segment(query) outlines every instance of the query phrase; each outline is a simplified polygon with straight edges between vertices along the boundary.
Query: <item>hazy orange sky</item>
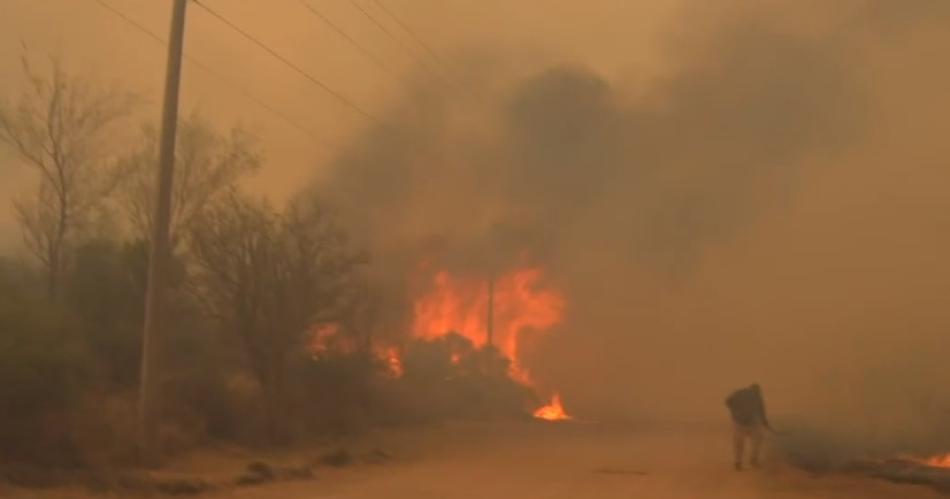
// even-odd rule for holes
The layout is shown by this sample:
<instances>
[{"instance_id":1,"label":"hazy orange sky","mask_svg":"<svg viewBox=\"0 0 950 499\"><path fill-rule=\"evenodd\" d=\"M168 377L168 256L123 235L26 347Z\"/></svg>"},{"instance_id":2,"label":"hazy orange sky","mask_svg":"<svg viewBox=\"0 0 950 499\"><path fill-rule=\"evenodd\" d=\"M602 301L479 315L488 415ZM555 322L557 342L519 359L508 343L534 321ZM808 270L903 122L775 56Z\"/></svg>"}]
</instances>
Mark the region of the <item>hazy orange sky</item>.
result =
<instances>
[{"instance_id":1,"label":"hazy orange sky","mask_svg":"<svg viewBox=\"0 0 950 499\"><path fill-rule=\"evenodd\" d=\"M448 0L397 0L384 3L451 66L470 54L502 52L532 68L546 61L581 61L611 74L651 71L656 67L656 33L673 12L674 0L632 2L622 0L517 2ZM69 69L102 83L121 85L149 99L137 111L138 120L158 119L165 61L164 48L92 0L1 0L0 5L0 89L7 98L14 96L21 84L19 58L24 43L34 58L60 53ZM210 1L206 3L371 113L382 111L405 87L401 79L414 70L430 77L406 51L345 0L311 0L307 1L377 56L395 77L378 67L295 0ZM330 143L342 142L368 122L192 4L187 17L186 52ZM223 126L238 121L260 135L267 154L266 165L254 180L261 192L284 197L314 176L333 151L314 143L313 137L304 134L200 68L185 63L181 109L199 109ZM167 37L170 2L150 0L103 0L162 37ZM0 167L0 234L9 234L14 227L8 210L10 195L31 178L30 172L4 159ZM409 44L413 41L371 3L364 0L361 4Z\"/></svg>"}]
</instances>

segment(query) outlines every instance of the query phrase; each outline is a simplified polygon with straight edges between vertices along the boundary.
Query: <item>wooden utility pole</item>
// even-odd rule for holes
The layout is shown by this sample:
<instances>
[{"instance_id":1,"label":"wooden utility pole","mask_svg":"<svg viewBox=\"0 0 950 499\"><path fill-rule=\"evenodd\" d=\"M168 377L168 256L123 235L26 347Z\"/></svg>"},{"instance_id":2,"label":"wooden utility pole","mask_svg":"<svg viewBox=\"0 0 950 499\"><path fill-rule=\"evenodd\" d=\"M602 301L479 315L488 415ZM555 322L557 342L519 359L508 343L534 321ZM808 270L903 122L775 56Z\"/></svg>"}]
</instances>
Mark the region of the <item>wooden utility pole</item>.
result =
<instances>
[{"instance_id":1,"label":"wooden utility pole","mask_svg":"<svg viewBox=\"0 0 950 499\"><path fill-rule=\"evenodd\" d=\"M160 371L166 311L166 291L170 254L170 244L169 240L174 162L182 52L187 0L174 0L168 48L166 76L157 180L158 190L150 244L142 348L138 417L138 434L141 457L147 461L155 461L160 455L157 438L158 410L160 403L161 382Z\"/></svg>"}]
</instances>

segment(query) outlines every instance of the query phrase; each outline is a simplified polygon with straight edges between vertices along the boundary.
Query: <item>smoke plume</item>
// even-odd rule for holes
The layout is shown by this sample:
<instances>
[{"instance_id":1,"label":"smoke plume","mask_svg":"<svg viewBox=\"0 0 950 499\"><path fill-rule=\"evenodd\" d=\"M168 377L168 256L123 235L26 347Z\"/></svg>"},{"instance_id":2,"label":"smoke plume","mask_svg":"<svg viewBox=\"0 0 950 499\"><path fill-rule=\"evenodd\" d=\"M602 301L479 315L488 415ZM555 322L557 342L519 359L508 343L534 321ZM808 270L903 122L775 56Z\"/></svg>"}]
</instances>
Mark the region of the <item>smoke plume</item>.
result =
<instances>
[{"instance_id":1,"label":"smoke plume","mask_svg":"<svg viewBox=\"0 0 950 499\"><path fill-rule=\"evenodd\" d=\"M416 90L390 109L383 122L352 142L313 192L336 203L359 240L373 251L376 272L393 299L394 330L407 312L406 280L421 262L484 277L527 261L544 266L550 281L568 296L568 321L533 354L534 368L546 382L563 388L566 401L600 417L620 413L663 418L703 418L723 412L721 399L732 388L759 380L779 416L837 423L860 418L859 427L930 428L950 397L935 393L930 386L950 369L931 352L947 351L950 341L936 334L950 325L937 296L946 292L946 268L937 257L949 240L935 229L947 206L932 182L946 182L947 147L936 132L920 129L912 116L942 124L933 106L949 103L937 82L950 82L948 71L933 65L950 40L939 28L950 12L944 2L920 0L906 5L883 1L849 2L838 10L819 2L687 2L663 41L664 70L647 78L611 77L570 59L512 68L504 46L491 53L481 47L478 70L464 74L465 87L493 89L489 95Z\"/></svg>"}]
</instances>

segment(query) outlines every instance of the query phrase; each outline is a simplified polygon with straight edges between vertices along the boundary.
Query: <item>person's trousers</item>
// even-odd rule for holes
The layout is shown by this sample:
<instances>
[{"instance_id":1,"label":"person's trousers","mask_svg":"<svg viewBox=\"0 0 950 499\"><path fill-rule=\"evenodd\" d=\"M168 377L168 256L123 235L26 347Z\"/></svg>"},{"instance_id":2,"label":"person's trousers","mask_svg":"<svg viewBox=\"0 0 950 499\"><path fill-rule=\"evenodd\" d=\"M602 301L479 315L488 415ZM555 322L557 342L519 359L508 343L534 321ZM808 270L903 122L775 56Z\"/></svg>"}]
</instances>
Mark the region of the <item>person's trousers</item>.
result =
<instances>
[{"instance_id":1,"label":"person's trousers","mask_svg":"<svg viewBox=\"0 0 950 499\"><path fill-rule=\"evenodd\" d=\"M744 425L734 423L734 441L735 463L740 464L743 462L746 441L751 442L751 462L756 463L758 460L764 435L763 426L758 424Z\"/></svg>"}]
</instances>

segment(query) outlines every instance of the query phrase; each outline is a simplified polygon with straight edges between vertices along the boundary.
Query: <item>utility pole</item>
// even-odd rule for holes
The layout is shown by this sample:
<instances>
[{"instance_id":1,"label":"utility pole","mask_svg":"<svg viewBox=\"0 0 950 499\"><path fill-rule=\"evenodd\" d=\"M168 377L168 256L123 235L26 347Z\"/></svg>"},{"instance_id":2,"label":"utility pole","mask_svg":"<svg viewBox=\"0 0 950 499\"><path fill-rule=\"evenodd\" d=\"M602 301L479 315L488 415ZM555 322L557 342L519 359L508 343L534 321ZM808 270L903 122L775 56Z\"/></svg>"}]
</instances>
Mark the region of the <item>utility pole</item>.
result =
<instances>
[{"instance_id":1,"label":"utility pole","mask_svg":"<svg viewBox=\"0 0 950 499\"><path fill-rule=\"evenodd\" d=\"M169 38L158 170L158 192L151 236L145 304L138 413L138 431L140 458L153 463L160 455L157 438L158 409L160 405L161 387L160 368L164 342L164 326L166 314L166 297L167 275L170 257L170 243L169 239L174 162L182 52L187 0L174 0Z\"/></svg>"}]
</instances>

